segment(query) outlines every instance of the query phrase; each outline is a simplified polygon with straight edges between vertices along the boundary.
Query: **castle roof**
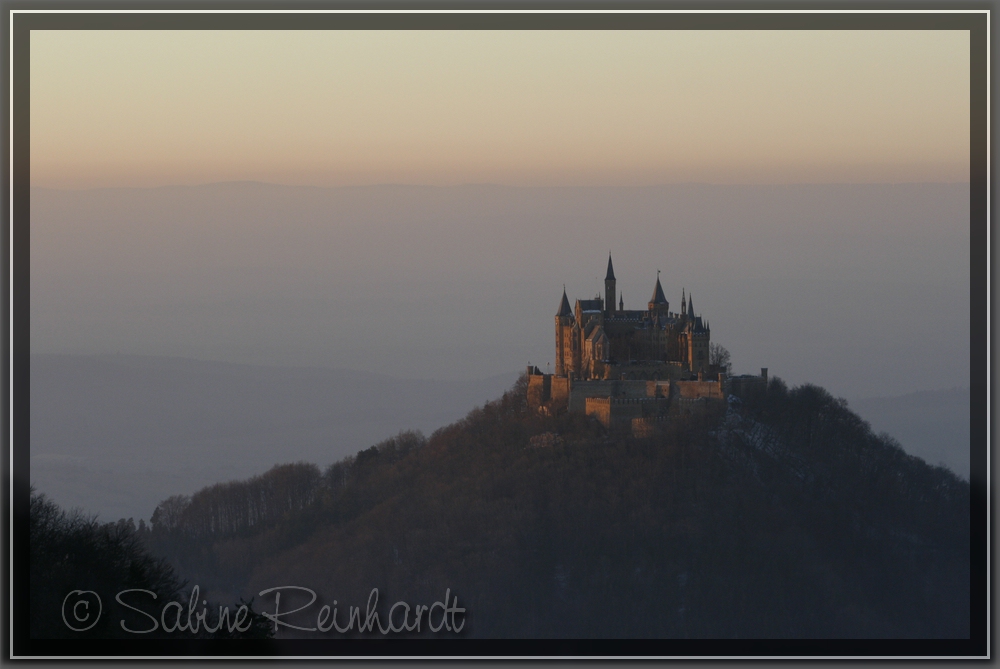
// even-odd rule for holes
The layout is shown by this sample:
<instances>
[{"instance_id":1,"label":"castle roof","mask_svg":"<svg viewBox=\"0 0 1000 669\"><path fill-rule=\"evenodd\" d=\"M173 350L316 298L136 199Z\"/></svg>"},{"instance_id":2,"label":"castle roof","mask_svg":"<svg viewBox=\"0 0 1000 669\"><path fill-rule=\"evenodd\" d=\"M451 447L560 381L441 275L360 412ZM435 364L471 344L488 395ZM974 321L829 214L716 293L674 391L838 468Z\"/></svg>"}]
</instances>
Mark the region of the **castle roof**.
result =
<instances>
[{"instance_id":1,"label":"castle roof","mask_svg":"<svg viewBox=\"0 0 1000 669\"><path fill-rule=\"evenodd\" d=\"M596 320L589 320L585 326L583 330L585 337L589 339L596 330L601 328L599 324Z\"/></svg>"},{"instance_id":2,"label":"castle roof","mask_svg":"<svg viewBox=\"0 0 1000 669\"><path fill-rule=\"evenodd\" d=\"M604 339L608 339L602 327L598 326L592 329L594 330L588 334L587 340L596 342L603 338Z\"/></svg>"},{"instance_id":3,"label":"castle roof","mask_svg":"<svg viewBox=\"0 0 1000 669\"><path fill-rule=\"evenodd\" d=\"M603 312L603 305L601 299L593 299L591 300L578 300L577 305L582 312Z\"/></svg>"},{"instance_id":4,"label":"castle roof","mask_svg":"<svg viewBox=\"0 0 1000 669\"><path fill-rule=\"evenodd\" d=\"M559 309L556 315L558 317L572 316L572 311L564 288Z\"/></svg>"},{"instance_id":5,"label":"castle roof","mask_svg":"<svg viewBox=\"0 0 1000 669\"><path fill-rule=\"evenodd\" d=\"M656 304L668 304L666 299L658 276L657 278L651 303Z\"/></svg>"},{"instance_id":6,"label":"castle roof","mask_svg":"<svg viewBox=\"0 0 1000 669\"><path fill-rule=\"evenodd\" d=\"M612 260L609 252L609 259L607 269L606 280L615 280L613 269Z\"/></svg>"}]
</instances>

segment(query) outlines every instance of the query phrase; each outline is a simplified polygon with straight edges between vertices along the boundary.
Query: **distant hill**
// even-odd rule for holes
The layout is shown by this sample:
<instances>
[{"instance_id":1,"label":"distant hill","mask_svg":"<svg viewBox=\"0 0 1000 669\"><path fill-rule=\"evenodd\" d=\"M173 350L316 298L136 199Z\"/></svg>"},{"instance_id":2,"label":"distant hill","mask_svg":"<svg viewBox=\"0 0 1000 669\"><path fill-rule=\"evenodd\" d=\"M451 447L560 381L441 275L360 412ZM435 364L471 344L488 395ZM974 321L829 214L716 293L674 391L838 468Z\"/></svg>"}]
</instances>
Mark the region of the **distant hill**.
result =
<instances>
[{"instance_id":1,"label":"distant hill","mask_svg":"<svg viewBox=\"0 0 1000 669\"><path fill-rule=\"evenodd\" d=\"M970 473L970 391L967 387L942 390L917 392L893 397L877 397L851 401L851 408L863 418L869 421L876 432L886 432L896 438L907 452L933 464L942 464L968 481Z\"/></svg>"},{"instance_id":2,"label":"distant hill","mask_svg":"<svg viewBox=\"0 0 1000 669\"><path fill-rule=\"evenodd\" d=\"M161 503L146 538L151 550L216 599L226 601L288 583L310 588L321 594L310 615L324 603L364 607L372 588L378 588L382 602L434 602L449 589L469 612L464 635L478 637L607 638L690 637L737 638L964 638L970 632L970 485L945 469L929 465L877 435L841 401L814 385L790 389L774 378L765 392L700 415L675 419L654 436L639 439L578 414L542 418L527 409L523 379L507 394L426 438L406 432L323 470L305 463L281 466L249 481L215 486Z\"/></svg>"},{"instance_id":3,"label":"distant hill","mask_svg":"<svg viewBox=\"0 0 1000 669\"><path fill-rule=\"evenodd\" d=\"M64 508L81 507L108 520L131 517L148 519L158 502L171 494L188 493L215 482L247 477L263 472L276 462L306 460L326 465L407 428L429 432L459 418L473 408L500 394L516 377L516 372L478 381L441 381L405 379L348 370L242 365L167 357L35 355L31 358L31 475L34 486Z\"/></svg>"}]
</instances>

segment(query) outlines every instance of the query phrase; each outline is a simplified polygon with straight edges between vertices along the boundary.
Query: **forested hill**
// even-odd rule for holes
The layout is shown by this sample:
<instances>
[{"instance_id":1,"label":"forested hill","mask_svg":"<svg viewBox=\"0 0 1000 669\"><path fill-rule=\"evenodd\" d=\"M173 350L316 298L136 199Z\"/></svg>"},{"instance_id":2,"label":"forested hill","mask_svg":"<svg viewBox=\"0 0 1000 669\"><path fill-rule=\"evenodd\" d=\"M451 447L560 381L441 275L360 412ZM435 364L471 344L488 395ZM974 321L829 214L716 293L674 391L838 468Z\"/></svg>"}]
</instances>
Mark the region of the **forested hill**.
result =
<instances>
[{"instance_id":1,"label":"forested hill","mask_svg":"<svg viewBox=\"0 0 1000 669\"><path fill-rule=\"evenodd\" d=\"M765 391L707 415L678 419L649 439L606 429L584 415L538 416L527 410L523 378L510 392L427 438L406 432L321 471L309 464L282 465L250 481L222 484L162 503L146 536L151 551L168 559L179 573L221 602L253 597L266 588L292 584L314 589L321 598L301 623L315 625L317 607L324 602L365 607L371 588L379 588L380 602L433 603L449 589L468 612L463 635L478 637L966 637L969 632L970 576L970 486L946 470L909 456L819 387L788 388L775 378Z\"/></svg>"}]
</instances>

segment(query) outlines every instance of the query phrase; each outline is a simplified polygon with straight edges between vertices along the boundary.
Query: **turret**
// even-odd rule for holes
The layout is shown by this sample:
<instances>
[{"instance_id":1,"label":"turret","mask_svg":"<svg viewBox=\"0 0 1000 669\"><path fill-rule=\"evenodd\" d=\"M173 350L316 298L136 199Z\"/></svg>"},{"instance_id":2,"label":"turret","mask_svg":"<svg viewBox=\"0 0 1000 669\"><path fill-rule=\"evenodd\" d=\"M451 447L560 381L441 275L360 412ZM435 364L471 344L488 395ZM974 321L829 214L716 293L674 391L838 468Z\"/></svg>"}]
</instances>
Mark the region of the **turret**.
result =
<instances>
[{"instance_id":1,"label":"turret","mask_svg":"<svg viewBox=\"0 0 1000 669\"><path fill-rule=\"evenodd\" d=\"M614 274L610 251L605 280L605 296L606 314L610 315L614 313L615 307L616 281Z\"/></svg>"},{"instance_id":2,"label":"turret","mask_svg":"<svg viewBox=\"0 0 1000 669\"><path fill-rule=\"evenodd\" d=\"M687 308L684 288L682 288L681 312L682 317L687 315Z\"/></svg>"},{"instance_id":3,"label":"turret","mask_svg":"<svg viewBox=\"0 0 1000 669\"><path fill-rule=\"evenodd\" d=\"M573 313L568 300L564 286L560 305L556 315L557 318L566 317L572 317Z\"/></svg>"},{"instance_id":4,"label":"turret","mask_svg":"<svg viewBox=\"0 0 1000 669\"><path fill-rule=\"evenodd\" d=\"M566 374L567 369L567 349L570 345L570 334L569 329L573 324L574 318L565 290L565 285L563 292L559 308L555 317L556 343L556 364L555 372L557 376L562 376Z\"/></svg>"},{"instance_id":5,"label":"turret","mask_svg":"<svg viewBox=\"0 0 1000 669\"><path fill-rule=\"evenodd\" d=\"M692 294L688 294L686 306L682 306L686 311L687 321L686 330L688 345L688 359L689 369L693 372L702 373L708 370L710 343L710 332L706 321L694 314Z\"/></svg>"},{"instance_id":6,"label":"turret","mask_svg":"<svg viewBox=\"0 0 1000 669\"><path fill-rule=\"evenodd\" d=\"M657 277L652 298L648 304L648 308L650 312L662 312L667 313L669 309L669 304L666 299L659 279L659 269L657 272Z\"/></svg>"}]
</instances>

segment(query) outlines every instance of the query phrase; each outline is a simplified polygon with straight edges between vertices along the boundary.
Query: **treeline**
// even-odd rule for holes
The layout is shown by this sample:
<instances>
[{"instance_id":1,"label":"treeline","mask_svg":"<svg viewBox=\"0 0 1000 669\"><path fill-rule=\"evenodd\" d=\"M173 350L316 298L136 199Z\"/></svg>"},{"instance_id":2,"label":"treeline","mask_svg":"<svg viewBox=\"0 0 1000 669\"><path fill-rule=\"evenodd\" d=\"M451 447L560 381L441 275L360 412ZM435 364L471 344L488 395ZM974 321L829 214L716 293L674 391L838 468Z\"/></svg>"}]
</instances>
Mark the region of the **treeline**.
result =
<instances>
[{"instance_id":1,"label":"treeline","mask_svg":"<svg viewBox=\"0 0 1000 669\"><path fill-rule=\"evenodd\" d=\"M398 435L333 464L322 475L317 465L305 462L276 465L266 472L243 481L233 481L209 486L190 496L175 495L158 504L151 518L151 532L156 533L170 533L194 538L219 537L250 534L272 527L283 521L289 521L302 512L340 494L350 485L362 480L374 469L392 463L426 443L426 438L418 431L404 431Z\"/></svg>"},{"instance_id":2,"label":"treeline","mask_svg":"<svg viewBox=\"0 0 1000 669\"><path fill-rule=\"evenodd\" d=\"M325 598L362 606L375 586L388 601L433 602L449 588L470 611L464 635L488 637L798 637L963 637L969 630L969 486L951 473L906 455L890 438L876 434L843 403L814 385L789 389L776 378L763 391L710 412L677 418L650 437L640 439L575 413L546 418L527 410L524 378L510 392L428 437L406 432L320 471L311 465L290 465L228 488L231 496L202 491L192 496L171 525L161 525L163 506L148 540L151 550L225 600L287 582L309 587ZM247 517L263 495L274 495L252 525L228 520Z\"/></svg>"},{"instance_id":3,"label":"treeline","mask_svg":"<svg viewBox=\"0 0 1000 669\"><path fill-rule=\"evenodd\" d=\"M179 532L197 537L237 534L270 526L309 506L315 499L320 487L321 476L317 465L305 463L277 465L267 472L247 480L221 483L202 489L190 497L181 495L173 496L160 503L152 514L151 523L153 532Z\"/></svg>"}]
</instances>

